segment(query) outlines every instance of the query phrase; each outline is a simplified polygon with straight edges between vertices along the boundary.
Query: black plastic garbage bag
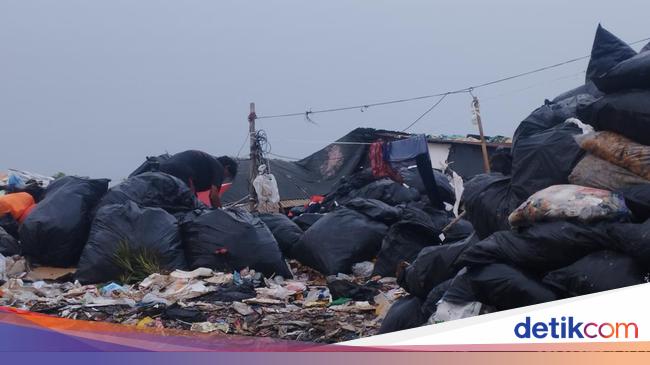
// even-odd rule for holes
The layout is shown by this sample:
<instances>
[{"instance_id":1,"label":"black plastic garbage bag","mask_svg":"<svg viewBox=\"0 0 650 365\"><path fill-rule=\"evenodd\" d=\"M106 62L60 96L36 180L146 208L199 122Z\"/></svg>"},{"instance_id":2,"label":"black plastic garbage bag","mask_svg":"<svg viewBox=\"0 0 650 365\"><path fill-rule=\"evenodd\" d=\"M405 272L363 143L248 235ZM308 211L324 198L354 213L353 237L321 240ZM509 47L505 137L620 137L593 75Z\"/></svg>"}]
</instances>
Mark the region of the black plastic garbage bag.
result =
<instances>
[{"instance_id":1,"label":"black plastic garbage bag","mask_svg":"<svg viewBox=\"0 0 650 365\"><path fill-rule=\"evenodd\" d=\"M614 35L605 29L599 23L595 36L591 52L591 56L586 73L586 81L592 80L597 77L602 75L621 62L627 59L631 58L637 54L631 47Z\"/></svg>"},{"instance_id":2,"label":"black plastic garbage bag","mask_svg":"<svg viewBox=\"0 0 650 365\"><path fill-rule=\"evenodd\" d=\"M460 219L445 232L444 233L445 238L443 243L455 242L463 240L472 235L475 231L472 224L468 221L464 219Z\"/></svg>"},{"instance_id":3,"label":"black plastic garbage bag","mask_svg":"<svg viewBox=\"0 0 650 365\"><path fill-rule=\"evenodd\" d=\"M263 221L247 212L235 209L212 209L214 210L197 211L190 213L181 225L187 260L191 269L205 267L220 271L240 270L247 267L251 268L267 276L278 275L291 279L292 274L283 258L277 242L268 228Z\"/></svg>"},{"instance_id":4,"label":"black plastic garbage bag","mask_svg":"<svg viewBox=\"0 0 650 365\"><path fill-rule=\"evenodd\" d=\"M495 233L488 238L474 244L465 251L458 260L459 264L472 265L481 265L493 263L504 263L536 272L543 273L563 267L592 252L600 250L610 244L610 238L607 232L607 223L602 223L586 225L560 221L560 222L539 223L519 232L511 231L504 231Z\"/></svg>"},{"instance_id":5,"label":"black plastic garbage bag","mask_svg":"<svg viewBox=\"0 0 650 365\"><path fill-rule=\"evenodd\" d=\"M392 206L407 202L419 200L421 196L417 189L413 188L409 188L399 183L387 178L383 178L378 180L373 176L370 170L364 170L341 180L326 197L322 205L329 209L334 209L337 205L344 205L354 198L373 199L379 200Z\"/></svg>"},{"instance_id":6,"label":"black plastic garbage bag","mask_svg":"<svg viewBox=\"0 0 650 365\"><path fill-rule=\"evenodd\" d=\"M367 168L347 176L345 176L338 180L333 186L330 192L326 194L322 204L328 211L334 209L337 205L345 202L350 199L348 196L351 192L361 188L378 179L373 174L371 169Z\"/></svg>"},{"instance_id":7,"label":"black plastic garbage bag","mask_svg":"<svg viewBox=\"0 0 650 365\"><path fill-rule=\"evenodd\" d=\"M434 176L437 190L441 200L448 203L452 205L456 202L455 190L446 174L435 169L433 169ZM422 191L418 189L418 190L422 196L427 196L427 191L423 184L422 188L425 189Z\"/></svg>"},{"instance_id":8,"label":"black plastic garbage bag","mask_svg":"<svg viewBox=\"0 0 650 365\"><path fill-rule=\"evenodd\" d=\"M403 203L420 200L421 195L415 188L408 188L401 184L389 179L382 179L370 183L363 187L352 191L344 198L337 201L340 204L345 204L350 200L355 198L376 199L393 206Z\"/></svg>"},{"instance_id":9,"label":"black plastic garbage bag","mask_svg":"<svg viewBox=\"0 0 650 365\"><path fill-rule=\"evenodd\" d=\"M633 218L637 221L645 221L650 218L650 183L646 184L642 184L628 187L619 190L619 193L623 195L625 201L625 205L629 208L633 215Z\"/></svg>"},{"instance_id":10,"label":"black plastic garbage bag","mask_svg":"<svg viewBox=\"0 0 650 365\"><path fill-rule=\"evenodd\" d=\"M312 213L304 213L299 216L292 219L292 221L298 225L303 231L306 231L320 219L324 217L326 214Z\"/></svg>"},{"instance_id":11,"label":"black plastic garbage bag","mask_svg":"<svg viewBox=\"0 0 650 365\"><path fill-rule=\"evenodd\" d=\"M20 255L21 253L20 247L18 242L13 236L8 233L0 226L0 255L7 256Z\"/></svg>"},{"instance_id":12,"label":"black plastic garbage bag","mask_svg":"<svg viewBox=\"0 0 650 365\"><path fill-rule=\"evenodd\" d=\"M527 118L522 121L514 133L513 138L513 144L517 144L521 140L547 130L564 122L569 118L577 117L579 110L592 103L596 100L593 96L586 94L581 94L555 102L548 102L531 113Z\"/></svg>"},{"instance_id":13,"label":"black plastic garbage bag","mask_svg":"<svg viewBox=\"0 0 650 365\"><path fill-rule=\"evenodd\" d=\"M414 296L407 296L394 302L383 320L378 333L381 334L414 328L424 325L427 321L429 317L421 310L422 304L422 300Z\"/></svg>"},{"instance_id":14,"label":"black plastic garbage bag","mask_svg":"<svg viewBox=\"0 0 650 365\"><path fill-rule=\"evenodd\" d=\"M404 269L402 275L398 276L398 283L411 294L424 299L434 287L446 280L453 278L460 269L455 264L459 256L474 243L478 242L478 238L474 235L462 241L454 243L426 247L422 249L413 263Z\"/></svg>"},{"instance_id":15,"label":"black plastic garbage bag","mask_svg":"<svg viewBox=\"0 0 650 365\"><path fill-rule=\"evenodd\" d=\"M363 214L345 207L341 207L332 212L327 214L306 231L301 239L292 251L292 256L302 263L315 269L325 275L335 275L339 273L350 273L353 264L364 261L372 260L380 249L382 240L389 228L384 224L373 220Z\"/></svg>"},{"instance_id":16,"label":"black plastic garbage bag","mask_svg":"<svg viewBox=\"0 0 650 365\"><path fill-rule=\"evenodd\" d=\"M436 313L437 305L444 296L449 289L452 283L453 279L449 279L434 287L429 293L423 303L421 309L424 314L428 319L435 311Z\"/></svg>"},{"instance_id":17,"label":"black plastic garbage bag","mask_svg":"<svg viewBox=\"0 0 650 365\"><path fill-rule=\"evenodd\" d=\"M349 298L355 301L372 301L379 292L378 288L374 287L371 285L360 285L350 281L341 279L342 280L334 280L328 283L327 285L333 300L341 298Z\"/></svg>"},{"instance_id":18,"label":"black plastic garbage bag","mask_svg":"<svg viewBox=\"0 0 650 365\"><path fill-rule=\"evenodd\" d=\"M98 210L92 225L88 241L84 249L75 275L76 279L85 284L113 281L130 282L129 278L134 279L133 275L142 275L136 271L144 268L138 266L142 258L147 264L159 269L154 271L172 271L176 269L185 269L186 265L178 223L174 216L159 208L142 208L132 201L124 204L106 205Z\"/></svg>"},{"instance_id":19,"label":"black plastic garbage bag","mask_svg":"<svg viewBox=\"0 0 650 365\"><path fill-rule=\"evenodd\" d=\"M588 294L644 283L644 272L634 259L627 255L611 251L598 251L586 256L567 267L550 272L543 278L543 283L556 289L566 297Z\"/></svg>"},{"instance_id":20,"label":"black plastic garbage bag","mask_svg":"<svg viewBox=\"0 0 650 365\"><path fill-rule=\"evenodd\" d=\"M249 281L245 281L241 284L237 285L232 284L219 286L216 291L207 293L192 299L192 301L209 302L207 303L220 302L240 302L247 299L255 298L257 295L253 283Z\"/></svg>"},{"instance_id":21,"label":"black plastic garbage bag","mask_svg":"<svg viewBox=\"0 0 650 365\"><path fill-rule=\"evenodd\" d=\"M582 130L576 125L572 123L563 123L547 130L519 140L515 143L512 151L513 157L513 165L511 185L511 191L518 204L524 201L534 193L550 186L569 183L568 178L573 169L585 154L573 137L578 134L582 134Z\"/></svg>"},{"instance_id":22,"label":"black plastic garbage bag","mask_svg":"<svg viewBox=\"0 0 650 365\"><path fill-rule=\"evenodd\" d=\"M473 233L473 228L469 222L460 220L442 235L443 230L454 219L448 213L425 205L420 202L406 204L402 211L402 219L397 223L392 225L387 235L382 242L382 248L378 256L374 269L373 275L388 276L395 276L399 271L400 262L412 262L421 250L425 247L443 243L453 242L465 239Z\"/></svg>"},{"instance_id":23,"label":"black plastic garbage bag","mask_svg":"<svg viewBox=\"0 0 650 365\"><path fill-rule=\"evenodd\" d=\"M443 202L446 202L450 204L454 204L456 199L454 190L449 180L445 174L435 169L432 169L439 195ZM427 190L417 169L402 169L400 172L405 184L415 189L423 196L427 195Z\"/></svg>"},{"instance_id":24,"label":"black plastic garbage bag","mask_svg":"<svg viewBox=\"0 0 650 365\"><path fill-rule=\"evenodd\" d=\"M135 201L139 206L161 208L172 214L180 212L187 212L202 207L202 205L196 196L184 182L174 176L159 172L146 172L129 178L123 182L111 188L101 201L99 207L111 204L123 204L129 201Z\"/></svg>"},{"instance_id":25,"label":"black plastic garbage bag","mask_svg":"<svg viewBox=\"0 0 650 365\"><path fill-rule=\"evenodd\" d=\"M518 206L511 197L510 188L511 177L503 175L499 173L493 173L489 174L481 174L476 176L464 184L463 201L467 219L471 224L475 230L479 238L483 239L495 232L503 230L509 230L508 216Z\"/></svg>"},{"instance_id":26,"label":"black plastic garbage bag","mask_svg":"<svg viewBox=\"0 0 650 365\"><path fill-rule=\"evenodd\" d=\"M294 245L299 241L303 234L303 230L295 223L284 214L259 214L259 218L265 223L272 233L278 244L280 249L285 257L288 257Z\"/></svg>"},{"instance_id":27,"label":"black plastic garbage bag","mask_svg":"<svg viewBox=\"0 0 650 365\"><path fill-rule=\"evenodd\" d=\"M450 282L442 298L444 301L455 304L462 304L477 301L477 298L470 279L467 268L462 268Z\"/></svg>"},{"instance_id":28,"label":"black plastic garbage bag","mask_svg":"<svg viewBox=\"0 0 650 365\"><path fill-rule=\"evenodd\" d=\"M489 162L491 172L500 173L504 175L511 175L512 171L512 157L510 148L502 147L497 147L495 151L490 155Z\"/></svg>"},{"instance_id":29,"label":"black plastic garbage bag","mask_svg":"<svg viewBox=\"0 0 650 365\"><path fill-rule=\"evenodd\" d=\"M174 320L179 320L185 322L194 323L199 322L203 322L207 320L207 314L197 308L185 308L181 307L177 304L174 304L166 309L162 315L163 319Z\"/></svg>"},{"instance_id":30,"label":"black plastic garbage bag","mask_svg":"<svg viewBox=\"0 0 650 365\"><path fill-rule=\"evenodd\" d=\"M632 90L623 92L607 95L579 109L579 116L582 121L591 125L597 130L604 130L614 132L644 145L650 145L650 102L650 90Z\"/></svg>"},{"instance_id":31,"label":"black plastic garbage bag","mask_svg":"<svg viewBox=\"0 0 650 365\"><path fill-rule=\"evenodd\" d=\"M440 221L435 224L429 215L423 211L412 207L408 207L403 210L402 220L396 223L391 226L382 242L380 251L377 256L377 260L374 267L373 275L378 275L386 277L392 277L396 276L399 263L403 261L412 262L420 251L425 247L441 243L440 235L448 220Z\"/></svg>"},{"instance_id":32,"label":"black plastic garbage bag","mask_svg":"<svg viewBox=\"0 0 650 365\"><path fill-rule=\"evenodd\" d=\"M109 179L89 179L70 176L66 176L56 180L48 186L44 198L29 215L20 227L19 233L23 255L28 256L34 261L44 265L68 267L76 264L88 237L93 210L101 198L107 191Z\"/></svg>"},{"instance_id":33,"label":"black plastic garbage bag","mask_svg":"<svg viewBox=\"0 0 650 365\"><path fill-rule=\"evenodd\" d=\"M362 213L373 220L384 223L388 225L392 224L399 220L401 215L401 211L398 207L393 207L381 201L374 199L367 199L355 198L346 203L345 207L356 211Z\"/></svg>"},{"instance_id":34,"label":"black plastic garbage bag","mask_svg":"<svg viewBox=\"0 0 650 365\"><path fill-rule=\"evenodd\" d=\"M468 269L467 275L477 299L479 302L493 306L500 310L504 310L541 303L552 301L558 299L557 295L549 288L544 285L531 275L513 267L503 264L491 264L472 267Z\"/></svg>"},{"instance_id":35,"label":"black plastic garbage bag","mask_svg":"<svg viewBox=\"0 0 650 365\"><path fill-rule=\"evenodd\" d=\"M402 219L413 220L436 226L445 226L452 215L452 213L444 210L437 209L424 201L418 201L416 202L408 202L399 206L402 210Z\"/></svg>"},{"instance_id":36,"label":"black plastic garbage bag","mask_svg":"<svg viewBox=\"0 0 650 365\"><path fill-rule=\"evenodd\" d=\"M640 224L626 223L628 224L612 224L608 226L607 232L611 237L606 248L622 252L634 258L647 268L650 268L650 219Z\"/></svg>"},{"instance_id":37,"label":"black plastic garbage bag","mask_svg":"<svg viewBox=\"0 0 650 365\"><path fill-rule=\"evenodd\" d=\"M650 52L644 52L619 63L608 71L600 76L593 78L593 81L600 90L606 93L611 93L624 90L637 89L650 89Z\"/></svg>"},{"instance_id":38,"label":"black plastic garbage bag","mask_svg":"<svg viewBox=\"0 0 650 365\"><path fill-rule=\"evenodd\" d=\"M413 202L406 205L407 208L412 211L424 212L429 216L431 224L430 225L442 233L437 236L442 243L449 243L463 240L474 233L473 225L467 220L461 218L456 220L456 218L451 211L440 210L433 207L427 203L421 201L419 202ZM403 218L409 219L409 215L408 211ZM445 232L441 232L444 228L448 228ZM454 224L450 225L454 220Z\"/></svg>"},{"instance_id":39,"label":"black plastic garbage bag","mask_svg":"<svg viewBox=\"0 0 650 365\"><path fill-rule=\"evenodd\" d=\"M12 213L8 213L0 217L0 227L4 229L7 233L16 239L19 239L19 235L18 232L19 228L19 224L17 220L10 214Z\"/></svg>"},{"instance_id":40,"label":"black plastic garbage bag","mask_svg":"<svg viewBox=\"0 0 650 365\"><path fill-rule=\"evenodd\" d=\"M556 103L562 100L579 95L583 94L587 94L593 96L594 98L598 98L604 95L604 93L600 91L592 81L589 81L583 85L577 87L573 89L563 93L555 97L551 102Z\"/></svg>"}]
</instances>

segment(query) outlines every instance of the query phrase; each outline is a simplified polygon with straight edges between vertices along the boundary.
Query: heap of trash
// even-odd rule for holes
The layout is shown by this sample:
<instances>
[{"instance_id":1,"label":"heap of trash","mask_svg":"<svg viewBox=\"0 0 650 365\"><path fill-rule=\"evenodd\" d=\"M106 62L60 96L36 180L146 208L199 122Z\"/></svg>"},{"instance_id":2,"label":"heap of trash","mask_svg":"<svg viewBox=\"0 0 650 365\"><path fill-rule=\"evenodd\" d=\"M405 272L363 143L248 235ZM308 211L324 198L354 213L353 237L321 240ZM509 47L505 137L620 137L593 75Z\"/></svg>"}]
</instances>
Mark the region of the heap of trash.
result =
<instances>
[{"instance_id":1,"label":"heap of trash","mask_svg":"<svg viewBox=\"0 0 650 365\"><path fill-rule=\"evenodd\" d=\"M646 283L650 269L650 162L650 43L638 52L599 25L595 36L585 84L549 100L523 120L515 131L510 156L511 165L496 172L478 175L465 183L461 206L475 231L473 237L455 243L425 247L398 275L398 283L411 294L399 300L391 307L380 332L386 332L577 296Z\"/></svg>"},{"instance_id":2,"label":"heap of trash","mask_svg":"<svg viewBox=\"0 0 650 365\"><path fill-rule=\"evenodd\" d=\"M23 182L22 191L0 196L0 301L0 305L69 318L119 323L139 327L169 328L331 343L644 283L650 268L650 134L650 46L638 53L599 25L595 38L585 84L546 102L522 121L514 133L511 151L493 156L493 173L480 174L463 184L452 170L432 170L425 136L372 143L368 148L368 165L342 177L322 199L283 213L250 212L240 207L212 209L203 204L182 181L161 172L138 173L109 189L109 180L64 176L51 181ZM54 273L51 268L74 268Z\"/></svg>"},{"instance_id":3,"label":"heap of trash","mask_svg":"<svg viewBox=\"0 0 650 365\"><path fill-rule=\"evenodd\" d=\"M29 271L24 259L17 257L9 257L0 262L5 268L5 282L1 290L2 304L29 311L80 320L103 321L145 328L172 328L207 333L215 332L227 334L268 337L300 341L333 343L376 334L381 322L391 304L405 293L392 278L369 280L354 276L341 274L326 278L293 261L296 274L293 279L266 278L260 273L248 269L226 273L204 268L189 271L175 270L168 274L152 274L137 283L127 285L111 282L98 285L83 285L78 282L67 281L65 277L43 280L41 273Z\"/></svg>"}]
</instances>

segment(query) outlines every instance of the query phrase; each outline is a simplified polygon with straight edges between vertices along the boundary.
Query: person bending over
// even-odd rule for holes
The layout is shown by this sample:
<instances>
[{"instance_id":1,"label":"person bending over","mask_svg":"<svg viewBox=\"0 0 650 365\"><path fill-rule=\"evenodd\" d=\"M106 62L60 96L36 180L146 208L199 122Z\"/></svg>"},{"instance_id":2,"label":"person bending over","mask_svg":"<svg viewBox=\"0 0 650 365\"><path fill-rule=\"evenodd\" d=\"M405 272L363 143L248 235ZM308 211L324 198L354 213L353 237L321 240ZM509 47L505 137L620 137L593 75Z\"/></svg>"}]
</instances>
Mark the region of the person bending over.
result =
<instances>
[{"instance_id":1,"label":"person bending over","mask_svg":"<svg viewBox=\"0 0 650 365\"><path fill-rule=\"evenodd\" d=\"M195 193L210 191L209 197L213 207L221 207L220 192L222 185L227 182L231 182L235 177L237 173L238 163L233 159L226 156L216 157L204 152L195 150L189 150L172 155L170 158L160 162L159 171L176 177L185 182L190 188Z\"/></svg>"}]
</instances>

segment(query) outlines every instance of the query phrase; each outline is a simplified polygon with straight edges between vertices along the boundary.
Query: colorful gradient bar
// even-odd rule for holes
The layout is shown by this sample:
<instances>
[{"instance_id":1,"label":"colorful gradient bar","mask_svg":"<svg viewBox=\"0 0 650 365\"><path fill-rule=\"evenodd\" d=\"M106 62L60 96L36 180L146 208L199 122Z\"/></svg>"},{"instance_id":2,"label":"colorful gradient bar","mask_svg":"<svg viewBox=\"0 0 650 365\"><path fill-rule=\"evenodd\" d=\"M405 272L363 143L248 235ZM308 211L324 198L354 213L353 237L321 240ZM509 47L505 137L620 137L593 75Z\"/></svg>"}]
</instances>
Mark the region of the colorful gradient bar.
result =
<instances>
[{"instance_id":1,"label":"colorful gradient bar","mask_svg":"<svg viewBox=\"0 0 650 365\"><path fill-rule=\"evenodd\" d=\"M608 342L539 344L528 343L514 344L458 345L396 346L372 347L358 347L338 345L324 345L264 338L219 334L207 334L171 329L139 329L135 327L109 323L84 321L67 319L4 307L0 307L0 352L194 352L279 352L339 353L433 352L438 353L462 352L505 353L521 352L526 353L552 352L565 353L641 353L650 352L650 342Z\"/></svg>"}]
</instances>

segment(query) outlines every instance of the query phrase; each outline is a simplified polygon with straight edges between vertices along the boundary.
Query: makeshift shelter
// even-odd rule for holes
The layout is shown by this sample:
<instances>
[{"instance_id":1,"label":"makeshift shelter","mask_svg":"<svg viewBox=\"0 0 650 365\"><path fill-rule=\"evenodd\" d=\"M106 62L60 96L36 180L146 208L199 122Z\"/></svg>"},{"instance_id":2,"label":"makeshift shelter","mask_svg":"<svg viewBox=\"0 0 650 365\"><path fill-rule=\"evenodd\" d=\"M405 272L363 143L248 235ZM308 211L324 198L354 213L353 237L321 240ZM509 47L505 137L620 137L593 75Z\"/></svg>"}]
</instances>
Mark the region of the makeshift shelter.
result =
<instances>
[{"instance_id":1,"label":"makeshift shelter","mask_svg":"<svg viewBox=\"0 0 650 365\"><path fill-rule=\"evenodd\" d=\"M379 140L388 141L402 140L414 136L406 133L368 128L356 128L346 135L322 149L298 161L289 161L278 159L269 159L268 164L277 181L282 207L289 207L305 204L314 195L323 195L331 191L332 186L343 177L370 166L368 154L371 143ZM466 136L428 136L427 140L432 167L439 169L443 168L443 163L447 164L465 180L484 172L480 142L474 135ZM222 201L227 204L246 201L249 191L249 182L250 160L243 159L239 161L239 173L229 190L224 194ZM499 148L509 150L510 146L509 139L502 137L486 137L488 150L490 157Z\"/></svg>"}]
</instances>

